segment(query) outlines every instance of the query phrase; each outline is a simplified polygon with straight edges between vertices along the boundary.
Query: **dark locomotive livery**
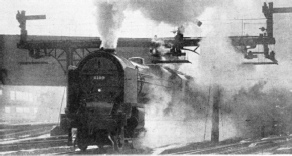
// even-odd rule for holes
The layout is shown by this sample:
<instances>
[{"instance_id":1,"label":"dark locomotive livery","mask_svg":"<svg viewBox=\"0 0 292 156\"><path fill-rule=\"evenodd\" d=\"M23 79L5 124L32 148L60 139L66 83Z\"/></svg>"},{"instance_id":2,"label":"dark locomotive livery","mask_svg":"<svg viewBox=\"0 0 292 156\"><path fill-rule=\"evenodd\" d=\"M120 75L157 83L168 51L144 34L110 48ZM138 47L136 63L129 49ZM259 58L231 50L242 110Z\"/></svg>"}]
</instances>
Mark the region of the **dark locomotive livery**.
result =
<instances>
[{"instance_id":1,"label":"dark locomotive livery","mask_svg":"<svg viewBox=\"0 0 292 156\"><path fill-rule=\"evenodd\" d=\"M72 138L70 133L72 128L77 128L77 134L75 142L81 150L86 150L88 145L96 145L102 149L104 145L113 145L114 149L118 150L123 147L125 138L132 138L137 136L138 132L144 129L144 118L145 114L144 107L151 99L148 94L156 87L160 87L174 95L178 96L182 96L182 90L185 84L185 76L178 73L168 68L165 68L159 65L144 65L142 58L133 58L129 60L116 55L114 50L105 50L101 49L86 56L79 64L77 68L69 71L68 78L68 100L65 114L62 118L61 123L61 128L69 130L69 142Z\"/></svg>"}]
</instances>

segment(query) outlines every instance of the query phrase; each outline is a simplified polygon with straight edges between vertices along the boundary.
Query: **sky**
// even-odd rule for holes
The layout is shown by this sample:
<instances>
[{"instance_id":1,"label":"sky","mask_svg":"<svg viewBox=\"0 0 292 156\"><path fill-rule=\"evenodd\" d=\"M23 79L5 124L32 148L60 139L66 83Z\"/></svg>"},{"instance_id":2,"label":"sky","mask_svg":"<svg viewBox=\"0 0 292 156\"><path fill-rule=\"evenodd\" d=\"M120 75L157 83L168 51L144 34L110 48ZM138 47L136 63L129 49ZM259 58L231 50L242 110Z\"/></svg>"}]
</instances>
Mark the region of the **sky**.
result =
<instances>
[{"instance_id":1,"label":"sky","mask_svg":"<svg viewBox=\"0 0 292 156\"><path fill-rule=\"evenodd\" d=\"M20 30L18 26L19 25L15 17L18 10L25 10L27 15L46 15L46 20L27 21L27 26L28 34L35 35L43 35L66 36L99 36L96 25L96 15L95 17L96 9L93 0L22 0L0 0L0 20L2 24L0 26L0 34L19 34ZM159 31L163 33L167 33L171 34L170 31L173 30L173 27L168 27L168 30L165 30L165 26L163 24L157 28L154 23L147 19L143 17L139 11L129 11L124 13L126 17L123 23L121 31L121 36L128 37L142 36L147 37L154 36L153 33Z\"/></svg>"},{"instance_id":2,"label":"sky","mask_svg":"<svg viewBox=\"0 0 292 156\"><path fill-rule=\"evenodd\" d=\"M45 20L28 21L27 24L28 35L43 35L66 36L99 36L96 24L96 7L94 4L94 0L21 0L0 0L0 19L1 23L0 28L0 34L19 34L20 32L19 25L15 17L18 10L25 10L27 15L46 15L47 19ZM138 10L124 11L125 17L120 32L120 37L153 37L154 35L163 36L173 36L172 30L177 29L173 26L171 26L164 23L156 23L148 18L144 17L142 13ZM238 30L236 35L240 35L243 31L240 24L240 20L236 20L224 22L228 24L233 23L237 23ZM251 7L243 0L234 0L234 3L236 3L247 9L242 11L250 12L249 11L248 7ZM203 34L202 30L194 29L196 30L189 30L188 36L199 36ZM291 1L287 0L274 0L275 6L285 6ZM208 17L201 17L201 19L205 25L208 25ZM260 0L257 2L262 3L268 1L266 0ZM238 19L245 18L243 13L242 16L238 16ZM261 15L261 8L258 8L259 15ZM263 16L257 16L253 18L263 18ZM245 26L250 26L247 22Z\"/></svg>"}]
</instances>

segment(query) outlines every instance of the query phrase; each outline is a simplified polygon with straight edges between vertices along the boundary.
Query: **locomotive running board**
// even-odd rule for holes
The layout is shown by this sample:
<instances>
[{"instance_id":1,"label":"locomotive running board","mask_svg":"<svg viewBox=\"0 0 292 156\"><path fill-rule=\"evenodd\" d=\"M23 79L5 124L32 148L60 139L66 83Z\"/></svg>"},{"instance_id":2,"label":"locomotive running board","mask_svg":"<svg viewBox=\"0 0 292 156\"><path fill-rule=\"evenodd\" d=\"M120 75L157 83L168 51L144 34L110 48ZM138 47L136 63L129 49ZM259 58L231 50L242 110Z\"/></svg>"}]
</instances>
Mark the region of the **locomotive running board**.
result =
<instances>
[{"instance_id":1,"label":"locomotive running board","mask_svg":"<svg viewBox=\"0 0 292 156\"><path fill-rule=\"evenodd\" d=\"M162 63L192 63L190 61L186 60L154 60L151 62L155 64Z\"/></svg>"}]
</instances>

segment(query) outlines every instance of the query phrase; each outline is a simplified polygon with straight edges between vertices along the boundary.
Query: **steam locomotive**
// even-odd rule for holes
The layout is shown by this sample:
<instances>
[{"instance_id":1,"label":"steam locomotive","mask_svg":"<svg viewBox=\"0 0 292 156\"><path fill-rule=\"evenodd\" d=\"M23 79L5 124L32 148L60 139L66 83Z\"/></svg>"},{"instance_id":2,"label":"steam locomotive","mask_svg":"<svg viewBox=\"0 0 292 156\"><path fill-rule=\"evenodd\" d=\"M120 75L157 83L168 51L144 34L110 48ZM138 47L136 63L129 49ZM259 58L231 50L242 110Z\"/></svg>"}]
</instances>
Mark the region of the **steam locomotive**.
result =
<instances>
[{"instance_id":1,"label":"steam locomotive","mask_svg":"<svg viewBox=\"0 0 292 156\"><path fill-rule=\"evenodd\" d=\"M123 146L126 140L135 137L144 129L145 121L145 107L151 100L150 93L154 94L153 89L158 87L168 92L173 95L179 96L183 96L183 89L186 82L186 76L168 68L153 64L145 66L143 58L138 57L127 59L116 55L114 49L100 49L86 56L83 60L79 62L78 66L74 69L69 70L68 77L68 100L64 116L61 119L61 128L68 130L69 138L68 142L72 140L72 136L71 131L73 128L77 129L77 134L74 143L84 152L89 145L97 145L101 150L106 145L112 145L115 150L120 150Z\"/></svg>"}]
</instances>

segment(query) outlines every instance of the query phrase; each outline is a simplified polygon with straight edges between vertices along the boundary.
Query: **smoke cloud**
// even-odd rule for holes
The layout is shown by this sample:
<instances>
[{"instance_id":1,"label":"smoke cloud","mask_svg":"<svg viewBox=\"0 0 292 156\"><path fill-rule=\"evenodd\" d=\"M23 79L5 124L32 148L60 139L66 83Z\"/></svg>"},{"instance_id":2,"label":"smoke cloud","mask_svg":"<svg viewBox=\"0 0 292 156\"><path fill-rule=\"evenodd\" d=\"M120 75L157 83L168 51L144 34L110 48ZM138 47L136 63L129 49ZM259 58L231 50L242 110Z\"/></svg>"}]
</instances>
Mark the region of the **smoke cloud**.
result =
<instances>
[{"instance_id":1,"label":"smoke cloud","mask_svg":"<svg viewBox=\"0 0 292 156\"><path fill-rule=\"evenodd\" d=\"M152 147L156 147L176 143L183 143L201 141L210 139L211 124L210 119L212 100L212 89L214 84L220 85L224 90L222 101L220 104L220 140L226 139L232 137L254 137L261 136L262 133L269 134L277 132L277 127L285 127L282 133L287 133L286 130L291 127L291 115L285 114L285 110L291 110L291 94L290 89L292 82L291 76L292 71L286 67L292 66L291 62L291 58L287 57L290 45L286 45L291 39L291 31L288 25L280 22L286 18L280 16L279 20L275 20L275 34L276 40L280 40L274 48L279 59L280 65L276 66L246 66L242 65L243 57L242 53L232 45L228 36L237 35L257 35L261 33L257 25L252 30L247 26L246 30L241 30L241 21L237 22L231 19L252 18L256 17L264 18L261 9L263 3L260 1L225 0L221 1L211 0L202 0L194 1L190 0L174 1L159 0L155 1L143 0L128 0L123 2L113 1L107 1L97 2L98 12L98 26L101 36L103 47L115 48L118 36L118 31L124 18L123 11L127 9L134 10L140 10L144 16L159 24L164 23L177 27L184 25L186 26L186 32L190 33L189 29L200 32L204 37L200 44L200 56L193 54L187 54L192 64L179 66L173 68L193 77L194 81L189 83L186 93L186 98L182 99L178 97L176 102L172 101L172 95L168 91L154 87L150 94L152 101L149 102L146 109L146 124L147 132L142 141L145 146ZM200 28L192 28L192 23L196 23L197 19L203 19L203 24ZM191 37L198 32L192 32ZM280 29L283 25L284 29Z\"/></svg>"},{"instance_id":2,"label":"smoke cloud","mask_svg":"<svg viewBox=\"0 0 292 156\"><path fill-rule=\"evenodd\" d=\"M154 0L156 1L148 0L130 0L130 9L136 10L140 10L146 18L148 18L158 23L165 22L163 23L169 24L173 26L178 26L194 22L197 22L197 17L205 10L207 6L211 6L216 4L218 2L214 0L206 0L202 1L202 0L197 1L189 0L172 1L162 0Z\"/></svg>"},{"instance_id":3,"label":"smoke cloud","mask_svg":"<svg viewBox=\"0 0 292 156\"><path fill-rule=\"evenodd\" d=\"M100 1L96 1L96 6L97 26L99 33L100 31L100 35L102 42L101 47L108 48L116 48L119 35L119 31L121 27L123 21L125 17L124 16L123 12L125 9L126 5L127 4L122 1L111 0L102 0Z\"/></svg>"},{"instance_id":4,"label":"smoke cloud","mask_svg":"<svg viewBox=\"0 0 292 156\"><path fill-rule=\"evenodd\" d=\"M291 92L284 88L275 88L265 91L266 82L259 82L252 87L248 89L241 89L222 105L222 111L230 117L232 117L233 121L236 121L238 127L237 129L242 136L249 137L258 137L271 135L288 134L291 127L291 116L289 112L292 108L291 101L292 103Z\"/></svg>"},{"instance_id":5,"label":"smoke cloud","mask_svg":"<svg viewBox=\"0 0 292 156\"><path fill-rule=\"evenodd\" d=\"M147 131L144 136L140 136L139 140L142 147L148 147L154 149L164 148L183 145L196 142L209 141L211 138L211 125L213 94L212 88L204 87L204 88L197 84L190 78L186 83L186 85L181 92L172 93L172 90L168 90L162 87L157 86L150 88L148 96L151 100L146 104L145 127ZM236 125L233 120L225 116L220 119L220 131L229 133L220 133L220 140L228 139L238 135L238 130L235 129Z\"/></svg>"},{"instance_id":6,"label":"smoke cloud","mask_svg":"<svg viewBox=\"0 0 292 156\"><path fill-rule=\"evenodd\" d=\"M154 1L144 0L127 0L123 1L113 0L102 0L95 2L96 7L97 27L101 37L102 43L101 47L108 48L116 48L119 35L119 32L125 18L124 11L126 10L130 10L134 11L139 10L145 17L150 19L158 24L165 23L177 27L183 25L187 25L191 23L198 23L197 17L205 10L206 6L213 5L218 1L213 0L195 1L190 0L174 1L158 0Z\"/></svg>"},{"instance_id":7,"label":"smoke cloud","mask_svg":"<svg viewBox=\"0 0 292 156\"><path fill-rule=\"evenodd\" d=\"M197 142L210 139L210 135L209 130L205 131L205 124L211 124L205 119L206 115L206 107L202 106L200 102L204 101L205 98L203 94L201 95L197 94L196 97L198 98L187 97L194 99L198 101L197 106L201 105L201 110L194 109L196 106L187 104L184 98L179 95L174 95L170 93L172 92L164 89L166 88L158 87L151 87L149 94L149 99L151 99L146 106L145 127L147 130L146 135L140 138L142 146L151 148L155 148L165 146L181 144L185 144L191 142Z\"/></svg>"},{"instance_id":8,"label":"smoke cloud","mask_svg":"<svg viewBox=\"0 0 292 156\"><path fill-rule=\"evenodd\" d=\"M291 38L290 31L287 32L279 28L275 22L276 36L283 42L279 42L281 46L271 47L271 50L276 50L279 54L280 65L264 66L248 66L242 65L243 57L239 50L232 46L228 36L234 36L235 24L231 23L225 24L220 21L243 17L243 18L264 17L259 9L263 3L253 1L243 2L247 5L243 5L239 0L229 4L231 7L226 7L223 9L219 6L207 9L200 17L204 17L212 20L208 21L207 26L203 25L201 28L205 36L200 44L200 56L190 55L189 59L196 65L182 65L179 70L194 77L197 82L193 85L204 88L218 84L222 86L225 90L222 102L220 108L220 127L221 125L220 138L227 134L224 130L223 126L230 126L238 137L256 137L265 136L273 134L287 134L287 127L291 127L291 116L286 114L284 110L279 108L283 108L291 109L291 91L291 70L286 67L292 65L287 59L290 59L286 52L289 45L285 45ZM248 31L258 35L259 31ZM283 107L277 105L286 105Z\"/></svg>"}]
</instances>

